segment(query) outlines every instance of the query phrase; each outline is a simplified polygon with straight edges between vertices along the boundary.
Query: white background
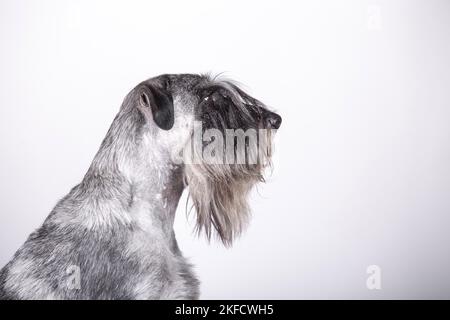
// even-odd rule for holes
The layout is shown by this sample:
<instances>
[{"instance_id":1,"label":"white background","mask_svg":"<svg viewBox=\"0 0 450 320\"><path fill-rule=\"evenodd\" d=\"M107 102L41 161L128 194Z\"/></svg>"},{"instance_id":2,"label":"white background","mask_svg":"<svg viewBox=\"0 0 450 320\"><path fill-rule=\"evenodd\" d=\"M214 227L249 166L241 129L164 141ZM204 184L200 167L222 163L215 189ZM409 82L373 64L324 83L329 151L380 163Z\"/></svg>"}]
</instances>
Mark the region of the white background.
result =
<instances>
[{"instance_id":1,"label":"white background","mask_svg":"<svg viewBox=\"0 0 450 320\"><path fill-rule=\"evenodd\" d=\"M163 73L225 71L227 76L243 82L251 93L279 112L284 118L277 137L275 171L252 197L253 221L247 233L230 250L194 237L185 216L183 197L175 226L181 249L192 262L202 283L202 298L450 298L450 164L450 1L66 1L0 1L0 265L5 264L34 228L39 226L57 201L82 179L126 93L141 80ZM366 286L366 267L374 264L380 266L382 273L382 290L368 290Z\"/></svg>"}]
</instances>

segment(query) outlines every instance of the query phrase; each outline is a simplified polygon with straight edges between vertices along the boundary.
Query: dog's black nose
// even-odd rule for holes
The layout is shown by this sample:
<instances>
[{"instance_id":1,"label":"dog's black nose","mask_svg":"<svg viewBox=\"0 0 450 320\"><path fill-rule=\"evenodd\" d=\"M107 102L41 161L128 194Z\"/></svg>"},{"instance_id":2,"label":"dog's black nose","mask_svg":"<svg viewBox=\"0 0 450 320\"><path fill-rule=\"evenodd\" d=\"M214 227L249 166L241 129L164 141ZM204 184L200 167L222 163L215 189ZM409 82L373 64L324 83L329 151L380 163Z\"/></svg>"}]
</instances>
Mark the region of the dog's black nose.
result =
<instances>
[{"instance_id":1,"label":"dog's black nose","mask_svg":"<svg viewBox=\"0 0 450 320\"><path fill-rule=\"evenodd\" d=\"M277 114L269 111L265 119L267 129L277 129L280 127L282 120L281 116Z\"/></svg>"}]
</instances>

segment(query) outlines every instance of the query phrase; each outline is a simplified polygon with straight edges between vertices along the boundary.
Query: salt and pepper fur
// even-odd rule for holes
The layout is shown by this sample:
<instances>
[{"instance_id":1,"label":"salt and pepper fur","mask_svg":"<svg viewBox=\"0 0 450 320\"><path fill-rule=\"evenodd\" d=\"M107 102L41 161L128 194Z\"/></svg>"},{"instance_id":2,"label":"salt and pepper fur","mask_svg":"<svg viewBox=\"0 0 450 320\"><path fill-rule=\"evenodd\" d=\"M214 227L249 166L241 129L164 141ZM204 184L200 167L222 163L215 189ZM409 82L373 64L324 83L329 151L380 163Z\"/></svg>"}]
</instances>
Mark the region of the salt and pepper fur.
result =
<instances>
[{"instance_id":1,"label":"salt and pepper fur","mask_svg":"<svg viewBox=\"0 0 450 320\"><path fill-rule=\"evenodd\" d=\"M254 165L228 165L186 164L174 162L172 157L186 146L192 138L194 120L201 120L206 111L205 94L210 94L212 103L217 103L217 93L235 106L233 114L239 120L228 124L261 127L261 111L268 112L260 102L252 98L230 82L222 82L209 76L184 74L180 75L164 75L142 82L127 95L102 144L83 180L60 200L40 228L33 232L7 265L0 272L0 299L195 299L199 297L199 283L190 266L179 250L173 229L174 216L180 198L187 185L197 214L197 231L204 231L209 238L215 229L224 244L229 245L245 226L249 212L246 198L253 185L261 180L265 162ZM152 115L143 107L142 86L160 89L169 94L173 105L173 122L164 131L152 121ZM79 287L68 286L73 266L80 271ZM268 148L263 158L268 164L272 152Z\"/></svg>"}]
</instances>

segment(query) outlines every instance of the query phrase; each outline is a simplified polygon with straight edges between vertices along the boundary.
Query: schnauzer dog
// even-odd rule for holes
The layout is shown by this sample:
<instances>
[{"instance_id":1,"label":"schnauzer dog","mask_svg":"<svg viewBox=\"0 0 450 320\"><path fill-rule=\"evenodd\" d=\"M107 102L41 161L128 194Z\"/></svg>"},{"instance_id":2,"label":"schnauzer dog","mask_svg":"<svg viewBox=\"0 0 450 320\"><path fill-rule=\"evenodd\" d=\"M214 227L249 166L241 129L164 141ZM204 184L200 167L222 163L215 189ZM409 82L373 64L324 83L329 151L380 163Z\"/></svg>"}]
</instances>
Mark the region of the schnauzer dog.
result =
<instances>
[{"instance_id":1,"label":"schnauzer dog","mask_svg":"<svg viewBox=\"0 0 450 320\"><path fill-rule=\"evenodd\" d=\"M250 215L246 197L257 182L264 181L263 174L271 159L273 131L281 125L281 116L267 109L263 103L245 93L236 83L204 75L181 74L177 75L162 75L140 83L126 97L89 169L81 182L60 200L40 228L33 232L7 265L0 272L0 299L196 299L199 295L199 283L190 266L179 250L173 229L174 215L183 190L187 187L196 213L196 232L205 234L209 240L215 234L227 247L243 230ZM256 145L250 133L257 132ZM226 134L226 144L222 138Z\"/></svg>"}]
</instances>

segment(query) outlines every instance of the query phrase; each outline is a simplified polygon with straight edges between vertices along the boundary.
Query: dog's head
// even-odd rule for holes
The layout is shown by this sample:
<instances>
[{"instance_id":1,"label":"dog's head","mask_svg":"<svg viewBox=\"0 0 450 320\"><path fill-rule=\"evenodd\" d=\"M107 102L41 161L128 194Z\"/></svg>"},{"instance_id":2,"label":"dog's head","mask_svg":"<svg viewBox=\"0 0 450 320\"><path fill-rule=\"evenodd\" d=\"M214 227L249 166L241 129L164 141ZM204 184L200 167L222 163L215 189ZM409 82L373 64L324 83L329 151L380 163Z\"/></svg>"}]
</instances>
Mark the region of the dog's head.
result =
<instances>
[{"instance_id":1,"label":"dog's head","mask_svg":"<svg viewBox=\"0 0 450 320\"><path fill-rule=\"evenodd\" d=\"M225 245L230 245L235 237L244 229L250 213L247 202L247 197L251 189L257 182L264 181L263 172L270 163L272 152L272 143L273 131L280 127L281 117L267 108L263 103L247 94L237 85L231 81L221 80L209 76L184 74L185 75L163 75L141 83L135 90L139 102L138 107L151 135L172 154L171 161L184 167L185 182L189 188L189 193L197 214L196 228L199 233L204 231L209 240L214 230Z\"/></svg>"}]
</instances>

